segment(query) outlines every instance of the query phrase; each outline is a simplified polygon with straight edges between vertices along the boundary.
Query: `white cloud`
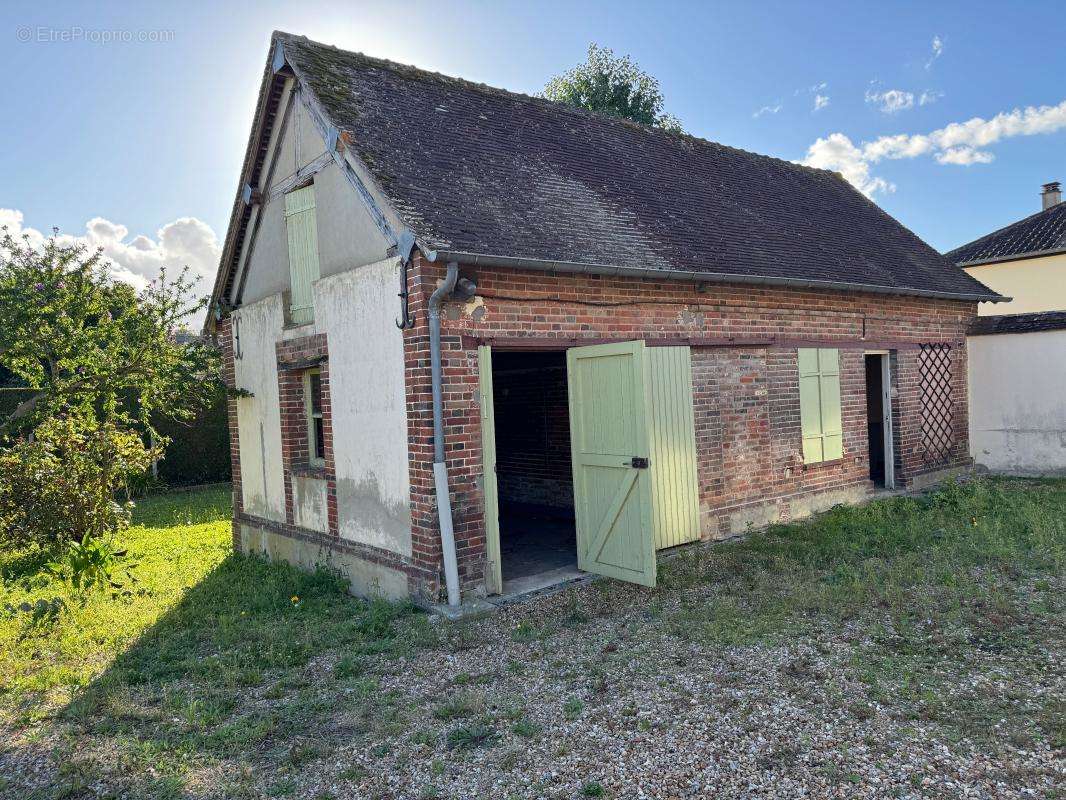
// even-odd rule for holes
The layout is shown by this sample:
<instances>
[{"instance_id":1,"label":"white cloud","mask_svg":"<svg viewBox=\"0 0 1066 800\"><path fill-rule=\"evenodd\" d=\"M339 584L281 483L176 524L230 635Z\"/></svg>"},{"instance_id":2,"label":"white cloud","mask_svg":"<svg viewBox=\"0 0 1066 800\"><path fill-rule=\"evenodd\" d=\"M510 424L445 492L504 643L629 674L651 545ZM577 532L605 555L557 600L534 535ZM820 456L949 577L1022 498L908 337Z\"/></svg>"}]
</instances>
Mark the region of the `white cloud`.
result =
<instances>
[{"instance_id":1,"label":"white cloud","mask_svg":"<svg viewBox=\"0 0 1066 800\"><path fill-rule=\"evenodd\" d=\"M206 296L209 292L222 250L213 229L201 220L191 217L182 217L161 227L156 233L155 239L141 234L130 239L127 226L97 217L86 222L86 233L81 235L60 234L59 241L80 242L91 248L102 248L104 258L110 263L111 275L141 290L158 277L164 267L171 277L175 277L187 265L197 296ZM40 247L47 236L37 229L25 227L23 214L20 210L0 208L0 226L6 225L14 236L26 234L33 246Z\"/></svg>"},{"instance_id":2,"label":"white cloud","mask_svg":"<svg viewBox=\"0 0 1066 800\"><path fill-rule=\"evenodd\" d=\"M885 159L909 159L931 154L939 164L967 165L991 163L995 156L985 148L1007 138L1053 133L1066 128L1066 100L1055 106L1033 106L1001 113L988 120L976 117L964 122L951 124L926 134L901 134L880 137L857 146L844 133L834 133L817 140L810 146L802 164L840 171L850 182L867 195L880 191L892 191L892 185L870 173L871 165Z\"/></svg>"},{"instance_id":3,"label":"white cloud","mask_svg":"<svg viewBox=\"0 0 1066 800\"><path fill-rule=\"evenodd\" d=\"M841 133L832 133L826 137L817 139L809 148L806 157L802 163L806 165L840 172L844 178L865 194L871 195L877 192L891 192L896 188L883 179L870 176L870 165L860 149L854 145L848 137Z\"/></svg>"},{"instance_id":4,"label":"white cloud","mask_svg":"<svg viewBox=\"0 0 1066 800\"><path fill-rule=\"evenodd\" d=\"M822 109L829 105L830 99L827 95L815 94L813 111L817 111Z\"/></svg>"},{"instance_id":5,"label":"white cloud","mask_svg":"<svg viewBox=\"0 0 1066 800\"><path fill-rule=\"evenodd\" d=\"M935 103L944 96L944 93L940 91L930 90L924 90L919 97L919 105L923 106Z\"/></svg>"},{"instance_id":6,"label":"white cloud","mask_svg":"<svg viewBox=\"0 0 1066 800\"><path fill-rule=\"evenodd\" d=\"M931 54L925 65L926 70L930 70L934 62L942 55L944 44L942 38L938 35L934 35L931 45Z\"/></svg>"},{"instance_id":7,"label":"white cloud","mask_svg":"<svg viewBox=\"0 0 1066 800\"><path fill-rule=\"evenodd\" d=\"M947 149L935 155L937 162L943 164L968 165L980 163L991 163L995 158L993 154L986 151L982 151L969 147L961 146Z\"/></svg>"},{"instance_id":8,"label":"white cloud","mask_svg":"<svg viewBox=\"0 0 1066 800\"><path fill-rule=\"evenodd\" d=\"M764 106L752 114L752 118L758 118L767 114L774 115L778 113L783 106L779 103L773 106Z\"/></svg>"},{"instance_id":9,"label":"white cloud","mask_svg":"<svg viewBox=\"0 0 1066 800\"><path fill-rule=\"evenodd\" d=\"M915 98L913 93L897 89L892 89L881 92L867 90L865 96L866 103L878 105L883 113L892 114L909 109L914 106Z\"/></svg>"}]
</instances>

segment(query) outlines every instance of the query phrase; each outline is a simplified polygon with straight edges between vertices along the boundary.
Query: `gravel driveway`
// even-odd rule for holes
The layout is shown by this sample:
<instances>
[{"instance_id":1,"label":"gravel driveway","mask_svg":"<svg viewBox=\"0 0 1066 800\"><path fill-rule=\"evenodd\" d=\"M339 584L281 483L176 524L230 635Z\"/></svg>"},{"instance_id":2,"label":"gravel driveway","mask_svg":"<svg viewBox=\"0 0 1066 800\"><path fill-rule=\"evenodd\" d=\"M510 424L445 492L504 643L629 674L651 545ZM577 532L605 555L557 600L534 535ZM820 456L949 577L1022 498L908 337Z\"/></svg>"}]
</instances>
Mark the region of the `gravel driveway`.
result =
<instances>
[{"instance_id":1,"label":"gravel driveway","mask_svg":"<svg viewBox=\"0 0 1066 800\"><path fill-rule=\"evenodd\" d=\"M940 723L922 721L904 710L872 700L854 657L863 635L860 630L828 630L779 646L740 646L714 650L664 631L669 609L650 613L614 606L593 585L508 612L478 630L480 641L454 635L451 649L423 654L381 679L381 690L412 711L413 737L377 739L377 747L340 748L297 793L306 797L325 789L338 797L547 798L602 796L622 798L747 797L1055 797L1066 783L1066 760L1047 746L1031 749L1000 740L993 724L979 743ZM1065 696L1060 654L1048 653L1048 672L1027 670L1025 674L1045 676L1029 681L1010 663L985 662L988 686L954 686L960 695L1008 689L1033 701ZM540 640L530 620L565 620L555 633ZM334 779L354 762L364 768L366 776L354 784ZM482 733L465 744L455 731ZM615 602L635 599L638 589L614 597ZM449 720L449 701L462 715Z\"/></svg>"}]
</instances>

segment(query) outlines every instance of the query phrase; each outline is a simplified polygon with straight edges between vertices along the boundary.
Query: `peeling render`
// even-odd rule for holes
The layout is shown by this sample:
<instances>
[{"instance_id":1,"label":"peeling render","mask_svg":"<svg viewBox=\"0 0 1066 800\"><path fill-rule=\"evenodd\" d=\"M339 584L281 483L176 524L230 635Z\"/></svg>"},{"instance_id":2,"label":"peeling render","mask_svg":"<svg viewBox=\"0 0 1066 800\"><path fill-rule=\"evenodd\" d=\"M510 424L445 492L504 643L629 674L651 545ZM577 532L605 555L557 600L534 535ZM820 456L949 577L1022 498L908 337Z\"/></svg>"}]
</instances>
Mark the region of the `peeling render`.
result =
<instances>
[{"instance_id":1,"label":"peeling render","mask_svg":"<svg viewBox=\"0 0 1066 800\"><path fill-rule=\"evenodd\" d=\"M315 287L316 327L327 333L330 343L330 362L333 444L337 489L338 527L341 538L387 549L407 556L411 553L406 405L402 333L394 324L396 287L400 265L395 258L320 280Z\"/></svg>"},{"instance_id":2,"label":"peeling render","mask_svg":"<svg viewBox=\"0 0 1066 800\"><path fill-rule=\"evenodd\" d=\"M275 296L242 308L233 314L235 322L239 321L241 340L241 357L234 360L235 386L250 395L238 398L237 409L241 462L241 486L245 512L274 521L285 521L284 482L281 463L281 430L278 383L274 342L282 327L282 309L280 295Z\"/></svg>"}]
</instances>

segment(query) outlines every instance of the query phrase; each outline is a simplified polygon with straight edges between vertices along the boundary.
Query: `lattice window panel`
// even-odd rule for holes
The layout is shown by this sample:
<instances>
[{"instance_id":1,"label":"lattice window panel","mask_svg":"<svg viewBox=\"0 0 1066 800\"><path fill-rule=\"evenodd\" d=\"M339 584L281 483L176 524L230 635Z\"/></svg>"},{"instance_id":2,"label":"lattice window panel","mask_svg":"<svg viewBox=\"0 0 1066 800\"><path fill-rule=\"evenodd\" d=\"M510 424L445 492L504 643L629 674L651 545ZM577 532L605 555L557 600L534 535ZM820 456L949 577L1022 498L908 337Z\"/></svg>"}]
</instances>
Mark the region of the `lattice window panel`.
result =
<instances>
[{"instance_id":1,"label":"lattice window panel","mask_svg":"<svg viewBox=\"0 0 1066 800\"><path fill-rule=\"evenodd\" d=\"M923 462L930 466L937 466L949 462L955 439L952 421L953 413L953 401L951 379L951 346L945 343L921 344L919 360L921 415L921 431L919 448Z\"/></svg>"}]
</instances>

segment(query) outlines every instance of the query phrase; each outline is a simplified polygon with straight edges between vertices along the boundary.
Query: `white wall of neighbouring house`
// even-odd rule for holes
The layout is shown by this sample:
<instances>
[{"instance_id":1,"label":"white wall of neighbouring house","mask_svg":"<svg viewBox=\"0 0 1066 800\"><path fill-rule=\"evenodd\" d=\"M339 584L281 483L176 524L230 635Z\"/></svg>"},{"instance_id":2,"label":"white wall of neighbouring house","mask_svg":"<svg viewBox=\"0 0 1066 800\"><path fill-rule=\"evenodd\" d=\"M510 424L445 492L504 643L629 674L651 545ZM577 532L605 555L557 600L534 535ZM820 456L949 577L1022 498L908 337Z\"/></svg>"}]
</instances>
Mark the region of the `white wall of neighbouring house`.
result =
<instances>
[{"instance_id":1,"label":"white wall of neighbouring house","mask_svg":"<svg viewBox=\"0 0 1066 800\"><path fill-rule=\"evenodd\" d=\"M1007 303L981 303L978 310L979 316L1028 313L1048 311L1066 310L1066 253L1041 257L1009 261L964 268L966 272L996 292L1014 299Z\"/></svg>"},{"instance_id":2,"label":"white wall of neighbouring house","mask_svg":"<svg viewBox=\"0 0 1066 800\"><path fill-rule=\"evenodd\" d=\"M968 354L971 450L976 463L998 472L1032 475L1066 474L1066 330L1028 333L973 336L968 338Z\"/></svg>"}]
</instances>

